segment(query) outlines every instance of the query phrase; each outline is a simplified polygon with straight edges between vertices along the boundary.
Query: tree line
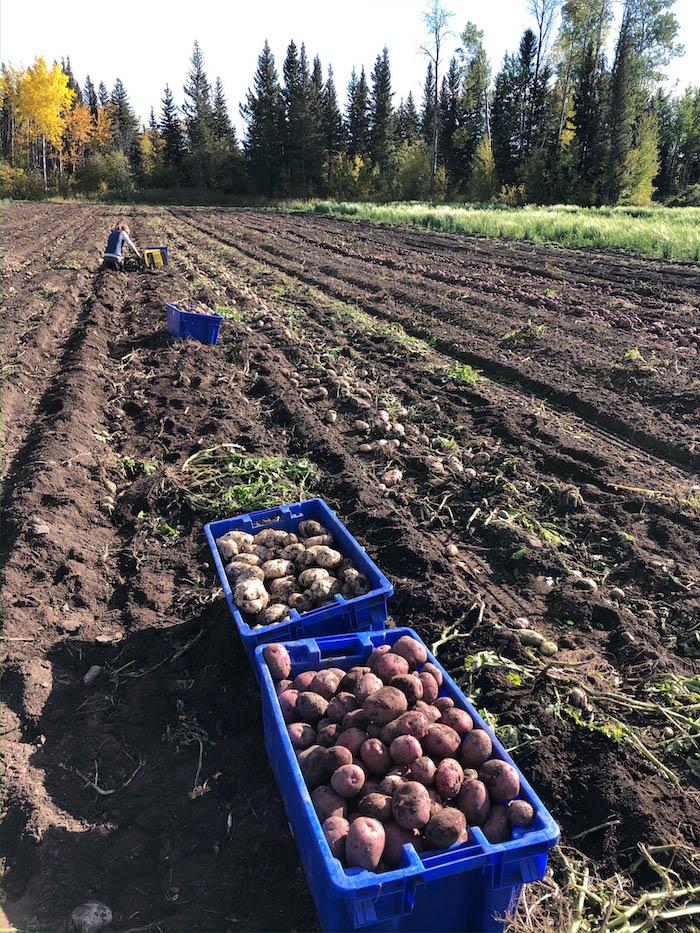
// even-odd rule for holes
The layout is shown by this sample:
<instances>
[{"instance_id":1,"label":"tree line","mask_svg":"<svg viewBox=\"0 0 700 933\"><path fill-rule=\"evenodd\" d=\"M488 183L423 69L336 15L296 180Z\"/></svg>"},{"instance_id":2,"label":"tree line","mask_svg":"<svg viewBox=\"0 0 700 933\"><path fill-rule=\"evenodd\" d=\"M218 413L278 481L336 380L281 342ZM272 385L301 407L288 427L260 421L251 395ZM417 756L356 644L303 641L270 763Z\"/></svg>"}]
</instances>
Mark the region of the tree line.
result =
<instances>
[{"instance_id":1,"label":"tree line","mask_svg":"<svg viewBox=\"0 0 700 933\"><path fill-rule=\"evenodd\" d=\"M493 75L480 30L470 21L456 32L451 12L438 0L433 0L425 15L425 75L420 102L410 93L396 103L388 48L381 50L370 71L353 69L343 95L338 89L331 64L324 69L318 55L311 60L303 43L289 42L280 71L268 42L264 43L250 87L239 107L246 129L239 142L220 79L210 83L200 45L195 41L181 107L166 85L157 113L153 108L146 125L139 125L123 82L118 79L111 90L89 78L80 86L67 59L50 67L40 58L24 71L3 65L0 80L0 183L5 189L103 192L145 188L195 188L271 198L440 199L517 203L646 204L653 198L682 202L697 199L700 182L700 87L675 96L662 89L665 65L681 51L672 0L625 0L614 36L613 0L526 0L533 22Z\"/></svg>"}]
</instances>

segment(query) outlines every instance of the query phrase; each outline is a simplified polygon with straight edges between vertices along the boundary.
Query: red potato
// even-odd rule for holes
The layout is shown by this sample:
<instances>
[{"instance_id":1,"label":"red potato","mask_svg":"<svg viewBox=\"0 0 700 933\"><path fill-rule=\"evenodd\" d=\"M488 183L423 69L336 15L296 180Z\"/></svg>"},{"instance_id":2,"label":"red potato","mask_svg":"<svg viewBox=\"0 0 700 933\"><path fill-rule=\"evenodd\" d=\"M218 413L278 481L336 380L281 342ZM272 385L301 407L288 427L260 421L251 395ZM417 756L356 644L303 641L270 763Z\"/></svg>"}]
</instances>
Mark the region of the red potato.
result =
<instances>
[{"instance_id":1,"label":"red potato","mask_svg":"<svg viewBox=\"0 0 700 933\"><path fill-rule=\"evenodd\" d=\"M363 816L372 817L382 823L388 822L392 817L392 797L380 793L372 793L362 797L357 808Z\"/></svg>"},{"instance_id":2,"label":"red potato","mask_svg":"<svg viewBox=\"0 0 700 933\"><path fill-rule=\"evenodd\" d=\"M392 766L392 759L385 745L378 738L369 738L363 744L360 749L360 757L369 772L381 776L385 775Z\"/></svg>"},{"instance_id":3,"label":"red potato","mask_svg":"<svg viewBox=\"0 0 700 933\"><path fill-rule=\"evenodd\" d=\"M389 685L395 687L403 692L406 696L409 707L413 706L417 701L422 699L423 695L423 685L419 678L413 674L403 674L392 677Z\"/></svg>"},{"instance_id":4,"label":"red potato","mask_svg":"<svg viewBox=\"0 0 700 933\"><path fill-rule=\"evenodd\" d=\"M469 713L464 710L454 707L446 710L441 714L440 724L448 726L455 730L461 737L473 729L473 720Z\"/></svg>"},{"instance_id":5,"label":"red potato","mask_svg":"<svg viewBox=\"0 0 700 933\"><path fill-rule=\"evenodd\" d=\"M391 652L387 652L380 656L375 663L373 669L374 674L381 679L384 684L387 686L394 677L407 674L409 669L408 662L403 658Z\"/></svg>"},{"instance_id":6,"label":"red potato","mask_svg":"<svg viewBox=\"0 0 700 933\"><path fill-rule=\"evenodd\" d=\"M386 775L379 784L379 792L388 796L392 796L397 787L406 782L402 775L396 773L392 773Z\"/></svg>"},{"instance_id":7,"label":"red potato","mask_svg":"<svg viewBox=\"0 0 700 933\"><path fill-rule=\"evenodd\" d=\"M329 705L326 714L329 719L334 722L341 723L346 714L357 709L358 705L354 696L348 692L339 692L329 700Z\"/></svg>"},{"instance_id":8,"label":"red potato","mask_svg":"<svg viewBox=\"0 0 700 933\"><path fill-rule=\"evenodd\" d=\"M316 743L316 733L312 726L305 723L296 722L288 725L287 730L294 749L302 750Z\"/></svg>"},{"instance_id":9,"label":"red potato","mask_svg":"<svg viewBox=\"0 0 700 933\"><path fill-rule=\"evenodd\" d=\"M297 675L294 680L294 687L298 692L307 691L309 688L316 674L316 671L306 671Z\"/></svg>"},{"instance_id":10,"label":"red potato","mask_svg":"<svg viewBox=\"0 0 700 933\"><path fill-rule=\"evenodd\" d=\"M348 692L354 695L357 687L362 678L372 670L367 666L357 666L352 668L348 671L340 682L339 689L344 692Z\"/></svg>"},{"instance_id":11,"label":"red potato","mask_svg":"<svg viewBox=\"0 0 700 933\"><path fill-rule=\"evenodd\" d=\"M400 865L402 858L404 845L413 845L417 852L423 851L424 844L422 839L415 830L407 830L400 827L395 822L391 822L384 824L385 834L385 845L383 858L388 866L394 868Z\"/></svg>"},{"instance_id":12,"label":"red potato","mask_svg":"<svg viewBox=\"0 0 700 933\"><path fill-rule=\"evenodd\" d=\"M335 744L337 738L342 728L336 723L324 720L324 724L317 727L317 743L327 748L329 748Z\"/></svg>"},{"instance_id":13,"label":"red potato","mask_svg":"<svg viewBox=\"0 0 700 933\"><path fill-rule=\"evenodd\" d=\"M285 645L274 643L266 646L262 651L273 681L279 681L288 678L291 672L291 660Z\"/></svg>"},{"instance_id":14,"label":"red potato","mask_svg":"<svg viewBox=\"0 0 700 933\"><path fill-rule=\"evenodd\" d=\"M403 636L395 642L391 650L396 654L402 657L408 662L409 668L412 671L425 664L427 660L427 652L423 645L415 639L410 636Z\"/></svg>"},{"instance_id":15,"label":"red potato","mask_svg":"<svg viewBox=\"0 0 700 933\"><path fill-rule=\"evenodd\" d=\"M284 690L293 689L293 682L288 679L284 679L275 684L275 690L278 697Z\"/></svg>"},{"instance_id":16,"label":"red potato","mask_svg":"<svg viewBox=\"0 0 700 933\"><path fill-rule=\"evenodd\" d=\"M508 820L506 807L502 804L495 804L491 809L488 817L481 827L481 829L489 842L496 844L508 841L511 837L511 826Z\"/></svg>"},{"instance_id":17,"label":"red potato","mask_svg":"<svg viewBox=\"0 0 700 933\"><path fill-rule=\"evenodd\" d=\"M322 696L329 702L338 689L340 678L330 670L318 671L309 685L309 690Z\"/></svg>"},{"instance_id":18,"label":"red potato","mask_svg":"<svg viewBox=\"0 0 700 933\"><path fill-rule=\"evenodd\" d=\"M414 760L411 765L409 775L409 780L414 780L426 786L432 785L434 781L437 769L434 761L430 758L426 756L421 756Z\"/></svg>"},{"instance_id":19,"label":"red potato","mask_svg":"<svg viewBox=\"0 0 700 933\"><path fill-rule=\"evenodd\" d=\"M376 793L380 793L379 788L379 783L371 779L367 779L356 799L358 802L369 794Z\"/></svg>"},{"instance_id":20,"label":"red potato","mask_svg":"<svg viewBox=\"0 0 700 933\"><path fill-rule=\"evenodd\" d=\"M441 713L437 708L424 700L419 700L414 705L414 710L422 713L428 721L429 724L435 723L441 719Z\"/></svg>"},{"instance_id":21,"label":"red potato","mask_svg":"<svg viewBox=\"0 0 700 933\"><path fill-rule=\"evenodd\" d=\"M439 697L433 704L443 715L446 710L453 708L455 706L454 702L451 697Z\"/></svg>"},{"instance_id":22,"label":"red potato","mask_svg":"<svg viewBox=\"0 0 700 933\"><path fill-rule=\"evenodd\" d=\"M431 673L425 671L421 671L418 676L423 686L423 699L427 704L431 704L437 699L439 691L439 686L435 678Z\"/></svg>"},{"instance_id":23,"label":"red potato","mask_svg":"<svg viewBox=\"0 0 700 933\"><path fill-rule=\"evenodd\" d=\"M425 840L429 847L436 849L447 848L455 844L466 841L468 835L465 817L462 812L452 807L445 807L433 815L425 828Z\"/></svg>"},{"instance_id":24,"label":"red potato","mask_svg":"<svg viewBox=\"0 0 700 933\"><path fill-rule=\"evenodd\" d=\"M342 728L345 729L355 727L365 730L369 722L369 718L367 712L363 709L359 708L346 713L342 722Z\"/></svg>"},{"instance_id":25,"label":"red potato","mask_svg":"<svg viewBox=\"0 0 700 933\"><path fill-rule=\"evenodd\" d=\"M327 785L322 785L315 788L311 793L311 800L319 820L322 823L330 817L334 816L346 818L347 812L347 806L346 801Z\"/></svg>"},{"instance_id":26,"label":"red potato","mask_svg":"<svg viewBox=\"0 0 700 933\"><path fill-rule=\"evenodd\" d=\"M388 653L392 650L390 645L385 644L374 649L370 654L367 660L367 665L373 673L376 662L385 654Z\"/></svg>"},{"instance_id":27,"label":"red potato","mask_svg":"<svg viewBox=\"0 0 700 933\"><path fill-rule=\"evenodd\" d=\"M461 789L464 779L464 772L459 762L452 758L444 758L438 765L435 777L435 789L444 799L449 800L456 797Z\"/></svg>"},{"instance_id":28,"label":"red potato","mask_svg":"<svg viewBox=\"0 0 700 933\"><path fill-rule=\"evenodd\" d=\"M330 849L333 856L341 861L345 860L346 850L346 843L350 828L350 824L347 819L337 816L331 816L324 821L322 827L323 832Z\"/></svg>"},{"instance_id":29,"label":"red potato","mask_svg":"<svg viewBox=\"0 0 700 933\"><path fill-rule=\"evenodd\" d=\"M281 693L278 698L282 715L286 723L292 723L298 719L296 710L296 706L299 694L298 690L294 689L289 689Z\"/></svg>"},{"instance_id":30,"label":"red potato","mask_svg":"<svg viewBox=\"0 0 700 933\"><path fill-rule=\"evenodd\" d=\"M382 741L389 745L398 736L404 734L412 735L420 741L428 732L430 725L430 721L426 718L425 714L417 710L410 710L390 723L383 727L381 735Z\"/></svg>"},{"instance_id":31,"label":"red potato","mask_svg":"<svg viewBox=\"0 0 700 933\"><path fill-rule=\"evenodd\" d=\"M405 829L419 829L426 825L430 818L430 797L425 787L420 783L413 781L409 781L400 785L395 789L392 799L392 810L395 823Z\"/></svg>"},{"instance_id":32,"label":"red potato","mask_svg":"<svg viewBox=\"0 0 700 933\"><path fill-rule=\"evenodd\" d=\"M324 716L328 706L328 701L318 694L308 691L304 691L298 694L296 705L296 712L299 719L310 724L315 724Z\"/></svg>"},{"instance_id":33,"label":"red potato","mask_svg":"<svg viewBox=\"0 0 700 933\"><path fill-rule=\"evenodd\" d=\"M431 818L444 807L444 802L441 796L437 792L434 787L428 787L427 790L430 800L430 812Z\"/></svg>"},{"instance_id":34,"label":"red potato","mask_svg":"<svg viewBox=\"0 0 700 933\"><path fill-rule=\"evenodd\" d=\"M489 815L491 807L490 800L486 786L480 781L476 780L464 781L454 804L465 814L468 825L473 826L480 826L485 822Z\"/></svg>"},{"instance_id":35,"label":"red potato","mask_svg":"<svg viewBox=\"0 0 700 933\"><path fill-rule=\"evenodd\" d=\"M381 738L381 734L384 727L376 723L368 723L365 728L369 737L372 738Z\"/></svg>"},{"instance_id":36,"label":"red potato","mask_svg":"<svg viewBox=\"0 0 700 933\"><path fill-rule=\"evenodd\" d=\"M332 673L337 677L339 683L345 677L346 673L345 669L339 668L328 668L327 670Z\"/></svg>"},{"instance_id":37,"label":"red potato","mask_svg":"<svg viewBox=\"0 0 700 933\"><path fill-rule=\"evenodd\" d=\"M440 723L435 723L430 728L427 735L423 738L423 747L426 753L432 757L441 758L452 758L459 748L461 743L460 736L456 733L454 729Z\"/></svg>"},{"instance_id":38,"label":"red potato","mask_svg":"<svg viewBox=\"0 0 700 933\"><path fill-rule=\"evenodd\" d=\"M356 763L342 766L335 771L331 777L331 786L338 795L344 798L349 798L357 796L361 791L366 779L365 773Z\"/></svg>"},{"instance_id":39,"label":"red potato","mask_svg":"<svg viewBox=\"0 0 700 933\"><path fill-rule=\"evenodd\" d=\"M348 867L359 867L371 871L376 870L383 854L385 843L385 834L383 826L379 821L369 817L359 816L351 823L346 842L346 859Z\"/></svg>"},{"instance_id":40,"label":"red potato","mask_svg":"<svg viewBox=\"0 0 700 933\"><path fill-rule=\"evenodd\" d=\"M394 762L399 765L411 765L414 761L422 756L423 750L420 743L415 737L408 735L402 735L393 740L389 749L389 753Z\"/></svg>"},{"instance_id":41,"label":"red potato","mask_svg":"<svg viewBox=\"0 0 700 933\"><path fill-rule=\"evenodd\" d=\"M440 688L442 686L444 678L441 670L434 663L427 661L422 668L422 672L431 674Z\"/></svg>"},{"instance_id":42,"label":"red potato","mask_svg":"<svg viewBox=\"0 0 700 933\"><path fill-rule=\"evenodd\" d=\"M329 776L341 766L353 763L353 756L350 749L343 746L336 745L329 748L325 748L324 765L326 772Z\"/></svg>"},{"instance_id":43,"label":"red potato","mask_svg":"<svg viewBox=\"0 0 700 933\"><path fill-rule=\"evenodd\" d=\"M354 692L357 700L359 704L363 704L366 699L383 687L383 683L374 673L369 673L362 678L358 684Z\"/></svg>"},{"instance_id":44,"label":"red potato","mask_svg":"<svg viewBox=\"0 0 700 933\"><path fill-rule=\"evenodd\" d=\"M325 750L322 746L314 745L298 753L297 758L302 775L308 788L312 790L320 785L324 783L326 777L325 762Z\"/></svg>"},{"instance_id":45,"label":"red potato","mask_svg":"<svg viewBox=\"0 0 700 933\"><path fill-rule=\"evenodd\" d=\"M363 703L363 707L367 712L371 721L381 724L386 724L394 720L407 711L408 705L405 695L396 688L388 686L380 689L366 698Z\"/></svg>"},{"instance_id":46,"label":"red potato","mask_svg":"<svg viewBox=\"0 0 700 933\"><path fill-rule=\"evenodd\" d=\"M528 803L522 800L513 800L508 805L506 810L508 819L511 825L525 828L530 826L534 820L535 814L534 808Z\"/></svg>"},{"instance_id":47,"label":"red potato","mask_svg":"<svg viewBox=\"0 0 700 933\"><path fill-rule=\"evenodd\" d=\"M464 768L464 781L474 780L478 780L478 771L473 768Z\"/></svg>"},{"instance_id":48,"label":"red potato","mask_svg":"<svg viewBox=\"0 0 700 933\"><path fill-rule=\"evenodd\" d=\"M481 729L473 729L465 735L462 741L459 758L463 765L473 768L480 768L492 754L493 746L491 739L487 733Z\"/></svg>"},{"instance_id":49,"label":"red potato","mask_svg":"<svg viewBox=\"0 0 700 933\"><path fill-rule=\"evenodd\" d=\"M487 788L492 801L496 803L504 803L516 797L520 790L520 783L517 771L509 763L496 759L485 762L479 772L479 778Z\"/></svg>"},{"instance_id":50,"label":"red potato","mask_svg":"<svg viewBox=\"0 0 700 933\"><path fill-rule=\"evenodd\" d=\"M336 746L343 746L349 748L353 755L353 757L357 757L363 744L368 738L366 732L355 727L351 727L341 732L336 741Z\"/></svg>"}]
</instances>

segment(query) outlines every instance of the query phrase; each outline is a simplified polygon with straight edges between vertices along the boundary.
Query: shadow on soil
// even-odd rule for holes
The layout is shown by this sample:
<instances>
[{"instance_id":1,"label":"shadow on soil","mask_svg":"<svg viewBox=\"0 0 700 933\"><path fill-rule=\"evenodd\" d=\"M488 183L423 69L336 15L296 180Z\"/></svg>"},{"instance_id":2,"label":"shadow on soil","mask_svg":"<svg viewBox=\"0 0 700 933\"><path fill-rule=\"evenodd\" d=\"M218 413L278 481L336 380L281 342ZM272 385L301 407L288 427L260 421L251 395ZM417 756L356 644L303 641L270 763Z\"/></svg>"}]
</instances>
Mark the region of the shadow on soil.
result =
<instances>
[{"instance_id":1,"label":"shadow on soil","mask_svg":"<svg viewBox=\"0 0 700 933\"><path fill-rule=\"evenodd\" d=\"M27 829L28 814L15 807L6 823L3 849L7 860L6 917L20 929L68 931L71 909L90 898L107 903L114 913L114 930L208 931L316 929L316 921L295 846L264 750L259 695L247 660L220 608L209 607L200 619L166 629L144 629L111 646L68 638L50 652L53 688L36 728L37 747L29 764L43 773L47 800L42 819L52 824L37 843ZM94 664L102 668L92 686L84 686L83 676ZM57 827L79 820L82 832ZM23 904L33 904L33 916L27 916Z\"/></svg>"}]
</instances>

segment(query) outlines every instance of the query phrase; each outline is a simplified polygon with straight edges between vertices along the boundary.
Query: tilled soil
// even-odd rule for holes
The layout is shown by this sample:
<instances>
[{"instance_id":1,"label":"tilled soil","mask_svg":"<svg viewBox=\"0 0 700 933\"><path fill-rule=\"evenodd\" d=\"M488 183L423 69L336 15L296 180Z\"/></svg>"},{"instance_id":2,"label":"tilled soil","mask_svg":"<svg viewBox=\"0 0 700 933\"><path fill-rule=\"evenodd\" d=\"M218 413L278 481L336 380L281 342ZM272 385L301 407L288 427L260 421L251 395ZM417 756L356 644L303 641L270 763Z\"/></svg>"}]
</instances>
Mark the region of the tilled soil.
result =
<instances>
[{"instance_id":1,"label":"tilled soil","mask_svg":"<svg viewBox=\"0 0 700 933\"><path fill-rule=\"evenodd\" d=\"M641 843L698 844L692 750L663 743L663 717L627 709L620 717L669 773L619 735L561 709L571 683L636 699L654 678L698 673L700 518L697 487L700 386L697 267L613 254L555 250L270 212L130 209L125 213L137 243L168 242L173 262L158 272L112 274L99 271L99 249L116 209L66 205L14 205L4 210L3 321L4 503L4 750L7 772L4 847L8 918L19 927L65 930L72 907L92 897L111 905L117 930L312 930L315 914L262 744L259 698L208 561L200 515L191 513L181 495L182 463L199 448L235 441L253 454L308 456L321 471L318 489L395 583L391 622L415 627L503 727L517 729L515 756L562 826L562 834L605 872L626 869ZM230 308L216 347L176 341L164 329L163 302L186 296ZM380 403L407 409L405 442L390 458L358 449L369 439L354 425ZM558 655L546 663L521 646L513 620L520 617L558 643ZM471 364L483 373L473 385L448 377L455 364ZM405 476L397 491L380 487L386 466L398 466ZM541 330L503 340L530 322ZM89 687L82 678L94 664L101 670ZM609 726L608 706L592 722ZM458 559L445 556L448 542L459 547ZM333 388L340 374L353 390Z\"/></svg>"}]
</instances>

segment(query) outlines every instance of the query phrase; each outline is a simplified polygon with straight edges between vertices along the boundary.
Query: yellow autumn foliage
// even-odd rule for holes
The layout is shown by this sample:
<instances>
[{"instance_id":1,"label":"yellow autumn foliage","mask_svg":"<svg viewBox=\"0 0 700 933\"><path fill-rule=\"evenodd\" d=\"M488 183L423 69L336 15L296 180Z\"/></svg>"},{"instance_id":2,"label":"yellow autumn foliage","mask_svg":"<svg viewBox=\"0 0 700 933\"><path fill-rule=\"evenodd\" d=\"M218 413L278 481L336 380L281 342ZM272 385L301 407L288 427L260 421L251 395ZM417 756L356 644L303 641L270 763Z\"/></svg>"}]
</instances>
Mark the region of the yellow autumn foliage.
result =
<instances>
[{"instance_id":1,"label":"yellow autumn foliage","mask_svg":"<svg viewBox=\"0 0 700 933\"><path fill-rule=\"evenodd\" d=\"M20 122L24 124L29 131L43 137L56 148L61 148L66 115L74 96L74 91L68 87L69 78L56 63L49 70L43 57L38 57L32 66L27 68L19 83L17 109Z\"/></svg>"}]
</instances>

